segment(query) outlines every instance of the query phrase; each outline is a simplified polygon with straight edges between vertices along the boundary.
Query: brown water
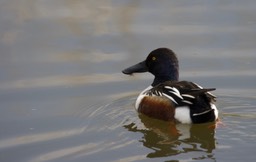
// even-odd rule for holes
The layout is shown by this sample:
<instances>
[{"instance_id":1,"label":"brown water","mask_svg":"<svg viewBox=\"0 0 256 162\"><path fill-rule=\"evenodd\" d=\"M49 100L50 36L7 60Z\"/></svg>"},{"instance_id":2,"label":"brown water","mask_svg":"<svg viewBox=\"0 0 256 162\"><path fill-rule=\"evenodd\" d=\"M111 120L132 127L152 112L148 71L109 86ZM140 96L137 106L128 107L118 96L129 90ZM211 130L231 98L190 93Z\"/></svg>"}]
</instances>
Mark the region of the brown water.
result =
<instances>
[{"instance_id":1,"label":"brown water","mask_svg":"<svg viewBox=\"0 0 256 162\"><path fill-rule=\"evenodd\" d=\"M163 161L182 162L198 161L207 162L228 162L255 161L256 121L256 45L256 1L252 0L240 1L236 0L216 1L208 0L180 1L155 1L151 0L131 1L118 1L100 0L96 1L74 0L0 0L0 162L43 162L94 161L101 162ZM203 86L217 88L214 94L218 96L217 104L220 111L221 124L215 127L214 123L195 125L172 124L151 119L137 114L134 109L134 104L137 94L151 83L153 77L149 74L142 74L131 77L121 74L121 70L144 59L150 51L159 47L169 47L177 53L180 61L180 76L182 80L190 80L198 83Z\"/></svg>"}]
</instances>

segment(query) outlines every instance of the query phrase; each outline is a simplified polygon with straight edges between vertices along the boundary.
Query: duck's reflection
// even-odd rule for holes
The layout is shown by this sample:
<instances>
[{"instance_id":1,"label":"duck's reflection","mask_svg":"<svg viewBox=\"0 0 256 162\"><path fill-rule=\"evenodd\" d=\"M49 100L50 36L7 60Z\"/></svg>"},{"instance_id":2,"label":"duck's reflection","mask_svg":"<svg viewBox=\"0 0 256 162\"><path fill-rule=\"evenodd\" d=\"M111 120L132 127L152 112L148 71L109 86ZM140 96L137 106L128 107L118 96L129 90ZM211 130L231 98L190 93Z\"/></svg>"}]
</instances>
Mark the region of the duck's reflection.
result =
<instances>
[{"instance_id":1,"label":"duck's reflection","mask_svg":"<svg viewBox=\"0 0 256 162\"><path fill-rule=\"evenodd\" d=\"M182 124L177 124L170 122L166 122L153 119L147 117L143 115L139 115L139 117L147 129L141 129L137 128L136 124L134 123L123 126L130 131L136 132L140 132L144 135L140 142L142 142L145 147L149 148L153 151L148 154L147 157L152 158L159 157L163 157L185 153L193 152L197 152L193 158L194 159L215 159L212 152L215 148L215 123L199 124L190 125Z\"/></svg>"}]
</instances>

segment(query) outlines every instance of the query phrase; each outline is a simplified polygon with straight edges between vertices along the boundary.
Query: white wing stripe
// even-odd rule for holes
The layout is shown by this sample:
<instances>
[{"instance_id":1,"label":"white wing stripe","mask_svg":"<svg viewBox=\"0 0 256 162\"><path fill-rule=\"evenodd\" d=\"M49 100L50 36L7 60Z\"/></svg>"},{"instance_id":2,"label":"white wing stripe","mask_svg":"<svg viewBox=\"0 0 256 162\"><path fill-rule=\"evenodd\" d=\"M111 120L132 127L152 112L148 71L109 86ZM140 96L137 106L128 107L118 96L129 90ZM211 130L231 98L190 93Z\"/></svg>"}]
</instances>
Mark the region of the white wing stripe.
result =
<instances>
[{"instance_id":1,"label":"white wing stripe","mask_svg":"<svg viewBox=\"0 0 256 162\"><path fill-rule=\"evenodd\" d=\"M170 89L171 91L168 92L172 93L181 99L183 99L183 98L180 94L179 90L178 89L174 87L164 86L166 89Z\"/></svg>"},{"instance_id":2,"label":"white wing stripe","mask_svg":"<svg viewBox=\"0 0 256 162\"><path fill-rule=\"evenodd\" d=\"M193 116L203 115L204 114L209 112L213 110L214 109L210 109L210 110L205 111L201 113L193 114Z\"/></svg>"},{"instance_id":3,"label":"white wing stripe","mask_svg":"<svg viewBox=\"0 0 256 162\"><path fill-rule=\"evenodd\" d=\"M195 83L194 83L198 88L203 89L203 87Z\"/></svg>"},{"instance_id":4,"label":"white wing stripe","mask_svg":"<svg viewBox=\"0 0 256 162\"><path fill-rule=\"evenodd\" d=\"M175 88L177 91L173 92L172 91L168 91L174 94L181 99L183 99L183 97L181 96L179 91Z\"/></svg>"},{"instance_id":5,"label":"white wing stripe","mask_svg":"<svg viewBox=\"0 0 256 162\"><path fill-rule=\"evenodd\" d=\"M163 94L163 95L171 100L175 103L178 104L178 103L174 100L175 99L170 96L164 93Z\"/></svg>"},{"instance_id":6,"label":"white wing stripe","mask_svg":"<svg viewBox=\"0 0 256 162\"><path fill-rule=\"evenodd\" d=\"M206 92L213 97L217 98L216 97L216 96L209 92Z\"/></svg>"},{"instance_id":7,"label":"white wing stripe","mask_svg":"<svg viewBox=\"0 0 256 162\"><path fill-rule=\"evenodd\" d=\"M175 95L181 99L183 99L183 97L179 94L175 92L171 91L168 91L171 93Z\"/></svg>"},{"instance_id":8,"label":"white wing stripe","mask_svg":"<svg viewBox=\"0 0 256 162\"><path fill-rule=\"evenodd\" d=\"M166 86L164 86L164 88L173 90L174 87Z\"/></svg>"},{"instance_id":9,"label":"white wing stripe","mask_svg":"<svg viewBox=\"0 0 256 162\"><path fill-rule=\"evenodd\" d=\"M183 97L186 97L194 99L195 97L191 95L186 94L182 94Z\"/></svg>"},{"instance_id":10,"label":"white wing stripe","mask_svg":"<svg viewBox=\"0 0 256 162\"><path fill-rule=\"evenodd\" d=\"M194 104L191 102L186 100L182 100L182 102L189 104Z\"/></svg>"}]
</instances>

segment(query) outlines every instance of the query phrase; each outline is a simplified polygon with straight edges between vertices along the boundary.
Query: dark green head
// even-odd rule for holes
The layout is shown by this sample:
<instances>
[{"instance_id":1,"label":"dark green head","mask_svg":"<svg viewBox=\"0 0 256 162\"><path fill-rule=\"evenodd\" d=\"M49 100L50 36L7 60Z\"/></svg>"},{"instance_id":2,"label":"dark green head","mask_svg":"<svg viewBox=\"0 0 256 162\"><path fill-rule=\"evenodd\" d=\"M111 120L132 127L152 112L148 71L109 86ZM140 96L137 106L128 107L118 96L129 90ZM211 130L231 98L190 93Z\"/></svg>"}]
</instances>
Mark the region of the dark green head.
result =
<instances>
[{"instance_id":1,"label":"dark green head","mask_svg":"<svg viewBox=\"0 0 256 162\"><path fill-rule=\"evenodd\" d=\"M154 81L151 86L154 86L163 82L172 80L174 81L178 81L179 77L179 67L178 60L174 52L171 50L167 48L158 48L158 49L151 51L146 60L132 66L128 68L123 70L122 72L129 75L135 73L149 72L153 74L155 77Z\"/></svg>"}]
</instances>

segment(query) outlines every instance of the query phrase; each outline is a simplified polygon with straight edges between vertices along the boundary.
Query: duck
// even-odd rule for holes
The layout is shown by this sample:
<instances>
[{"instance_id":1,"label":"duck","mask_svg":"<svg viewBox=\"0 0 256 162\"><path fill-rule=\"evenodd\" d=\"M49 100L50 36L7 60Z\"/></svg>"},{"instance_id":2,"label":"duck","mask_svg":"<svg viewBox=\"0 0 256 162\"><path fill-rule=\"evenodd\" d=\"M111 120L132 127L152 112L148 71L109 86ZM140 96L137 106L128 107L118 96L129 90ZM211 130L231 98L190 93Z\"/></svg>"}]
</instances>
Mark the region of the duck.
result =
<instances>
[{"instance_id":1,"label":"duck","mask_svg":"<svg viewBox=\"0 0 256 162\"><path fill-rule=\"evenodd\" d=\"M176 55L171 49L167 48L158 48L149 53L145 60L129 67L121 72L127 75L131 75L135 73L141 73L148 72L154 75L154 79L151 85L150 85L140 93L136 100L135 104L135 108L138 113L148 116L148 117L166 121L172 121L176 123L190 124L195 123L202 123L213 122L218 119L218 110L215 104L216 100L216 96L210 92L216 90L216 88L204 88L197 84L193 82L189 81L179 81L179 63L178 59Z\"/></svg>"}]
</instances>

